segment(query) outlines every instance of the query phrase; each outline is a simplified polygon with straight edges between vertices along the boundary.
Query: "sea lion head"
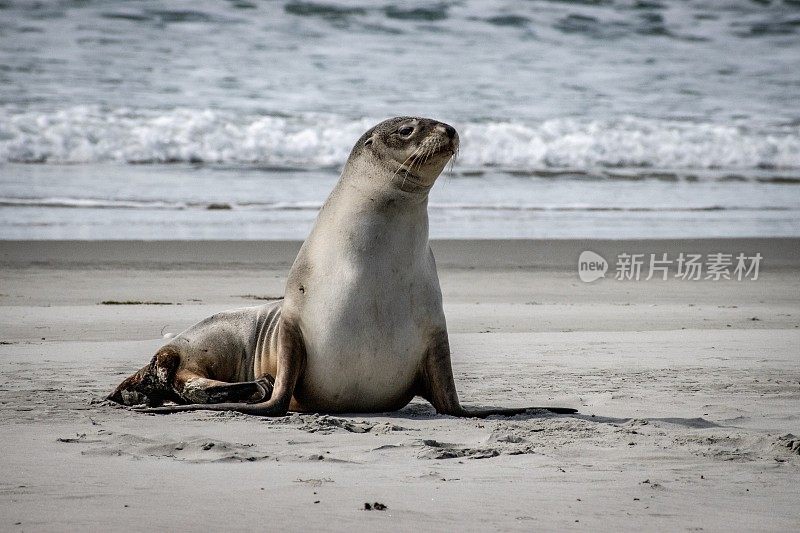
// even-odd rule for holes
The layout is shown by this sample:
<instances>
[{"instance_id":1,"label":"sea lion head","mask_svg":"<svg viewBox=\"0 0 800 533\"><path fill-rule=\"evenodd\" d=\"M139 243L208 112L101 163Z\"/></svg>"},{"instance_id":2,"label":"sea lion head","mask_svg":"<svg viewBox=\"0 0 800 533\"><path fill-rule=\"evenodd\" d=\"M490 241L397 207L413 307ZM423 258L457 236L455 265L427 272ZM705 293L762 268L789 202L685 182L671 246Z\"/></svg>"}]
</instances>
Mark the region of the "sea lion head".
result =
<instances>
[{"instance_id":1,"label":"sea lion head","mask_svg":"<svg viewBox=\"0 0 800 533\"><path fill-rule=\"evenodd\" d=\"M154 381L150 371L150 365L147 365L132 375L126 378L112 393L108 395L106 399L124 405L131 406L145 404L149 405L153 403L148 394L152 392Z\"/></svg>"},{"instance_id":2,"label":"sea lion head","mask_svg":"<svg viewBox=\"0 0 800 533\"><path fill-rule=\"evenodd\" d=\"M180 401L170 385L179 362L179 357L174 349L163 347L158 351L149 364L143 367L135 373L127 378L110 394L105 399L129 406L145 404L152 407L161 405L166 401Z\"/></svg>"},{"instance_id":3,"label":"sea lion head","mask_svg":"<svg viewBox=\"0 0 800 533\"><path fill-rule=\"evenodd\" d=\"M370 129L358 140L350 159L366 154L371 154L385 167L390 171L394 183L404 190L410 186L426 190L431 187L448 162L458 152L459 140L457 132L452 126L432 119L416 117L396 117L382 122Z\"/></svg>"}]
</instances>

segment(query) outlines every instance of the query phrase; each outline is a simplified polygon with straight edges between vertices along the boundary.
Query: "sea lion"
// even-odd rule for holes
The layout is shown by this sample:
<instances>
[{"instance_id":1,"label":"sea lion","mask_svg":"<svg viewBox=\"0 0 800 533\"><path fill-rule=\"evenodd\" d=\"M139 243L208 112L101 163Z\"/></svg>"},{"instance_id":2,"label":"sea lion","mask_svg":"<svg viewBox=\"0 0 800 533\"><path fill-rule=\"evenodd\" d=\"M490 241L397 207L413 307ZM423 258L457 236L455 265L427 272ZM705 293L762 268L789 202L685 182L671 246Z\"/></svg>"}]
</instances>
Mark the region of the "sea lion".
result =
<instances>
[{"instance_id":1,"label":"sea lion","mask_svg":"<svg viewBox=\"0 0 800 533\"><path fill-rule=\"evenodd\" d=\"M261 416L283 416L289 411L334 413L383 412L403 408L416 394L428 400L438 413L466 417L520 414L527 408L467 410L460 404L452 372L448 336L435 260L428 241L428 193L446 164L458 151L459 138L454 127L428 118L396 117L380 123L362 135L353 148L339 180L321 210L288 275L284 299L276 304L216 315L181 334L157 353L150 365L124 382L109 398L117 400L133 389L154 406L166 399L194 404L150 408L145 411L163 413L194 410L229 410ZM557 412L575 412L565 408L545 408ZM141 384L149 384L150 397ZM234 385L224 381L246 381Z\"/></svg>"}]
</instances>

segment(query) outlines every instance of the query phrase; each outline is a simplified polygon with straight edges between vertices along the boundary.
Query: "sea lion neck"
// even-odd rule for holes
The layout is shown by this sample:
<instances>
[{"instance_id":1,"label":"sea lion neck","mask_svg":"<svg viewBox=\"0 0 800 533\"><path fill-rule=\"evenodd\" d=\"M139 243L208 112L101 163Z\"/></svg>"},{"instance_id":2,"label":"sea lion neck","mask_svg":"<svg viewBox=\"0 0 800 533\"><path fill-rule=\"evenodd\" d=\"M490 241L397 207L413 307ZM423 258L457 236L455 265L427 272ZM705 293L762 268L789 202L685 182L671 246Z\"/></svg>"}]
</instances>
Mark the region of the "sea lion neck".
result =
<instances>
[{"instance_id":1,"label":"sea lion neck","mask_svg":"<svg viewBox=\"0 0 800 533\"><path fill-rule=\"evenodd\" d=\"M412 203L426 203L430 191L434 183L427 184L419 177L415 175L399 163L381 158L369 152L362 152L359 157L352 158L347 162L340 179L341 184L346 185L359 191L367 197L393 198L397 200Z\"/></svg>"}]
</instances>

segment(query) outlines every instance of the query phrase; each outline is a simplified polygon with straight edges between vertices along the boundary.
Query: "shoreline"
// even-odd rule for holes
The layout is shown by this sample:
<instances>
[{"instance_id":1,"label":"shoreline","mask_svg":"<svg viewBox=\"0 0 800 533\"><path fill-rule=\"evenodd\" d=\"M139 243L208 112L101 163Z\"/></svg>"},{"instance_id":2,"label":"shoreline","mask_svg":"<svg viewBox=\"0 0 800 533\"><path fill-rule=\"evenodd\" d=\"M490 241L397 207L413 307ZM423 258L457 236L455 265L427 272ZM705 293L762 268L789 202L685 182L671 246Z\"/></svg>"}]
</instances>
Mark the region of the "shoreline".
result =
<instances>
[{"instance_id":1,"label":"shoreline","mask_svg":"<svg viewBox=\"0 0 800 533\"><path fill-rule=\"evenodd\" d=\"M74 267L120 265L126 268L256 268L290 267L303 241L292 240L113 240L0 240L0 268L23 268L30 266ZM666 253L673 257L680 253L761 253L764 257L764 264L777 269L792 269L800 266L800 238L782 237L759 238L645 239L432 239L431 243L439 268L521 268L561 270L576 269L579 255L583 250L593 250L608 259L624 252L634 254Z\"/></svg>"}]
</instances>

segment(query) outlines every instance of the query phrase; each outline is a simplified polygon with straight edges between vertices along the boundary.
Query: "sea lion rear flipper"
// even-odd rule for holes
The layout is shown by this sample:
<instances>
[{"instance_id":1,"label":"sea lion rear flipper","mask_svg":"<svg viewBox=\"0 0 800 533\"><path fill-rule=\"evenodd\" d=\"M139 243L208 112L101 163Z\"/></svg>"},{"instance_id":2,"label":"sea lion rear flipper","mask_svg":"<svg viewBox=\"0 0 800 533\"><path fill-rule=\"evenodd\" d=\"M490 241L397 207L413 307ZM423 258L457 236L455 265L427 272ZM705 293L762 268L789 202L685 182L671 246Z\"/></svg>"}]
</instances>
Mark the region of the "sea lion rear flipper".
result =
<instances>
[{"instance_id":1,"label":"sea lion rear flipper","mask_svg":"<svg viewBox=\"0 0 800 533\"><path fill-rule=\"evenodd\" d=\"M271 397L274 381L272 377L267 375L255 381L237 382L229 383L211 379L192 373L187 378L185 373L179 374L175 390L186 403L195 404L213 404L231 402L237 402L253 403L266 401Z\"/></svg>"}]
</instances>

